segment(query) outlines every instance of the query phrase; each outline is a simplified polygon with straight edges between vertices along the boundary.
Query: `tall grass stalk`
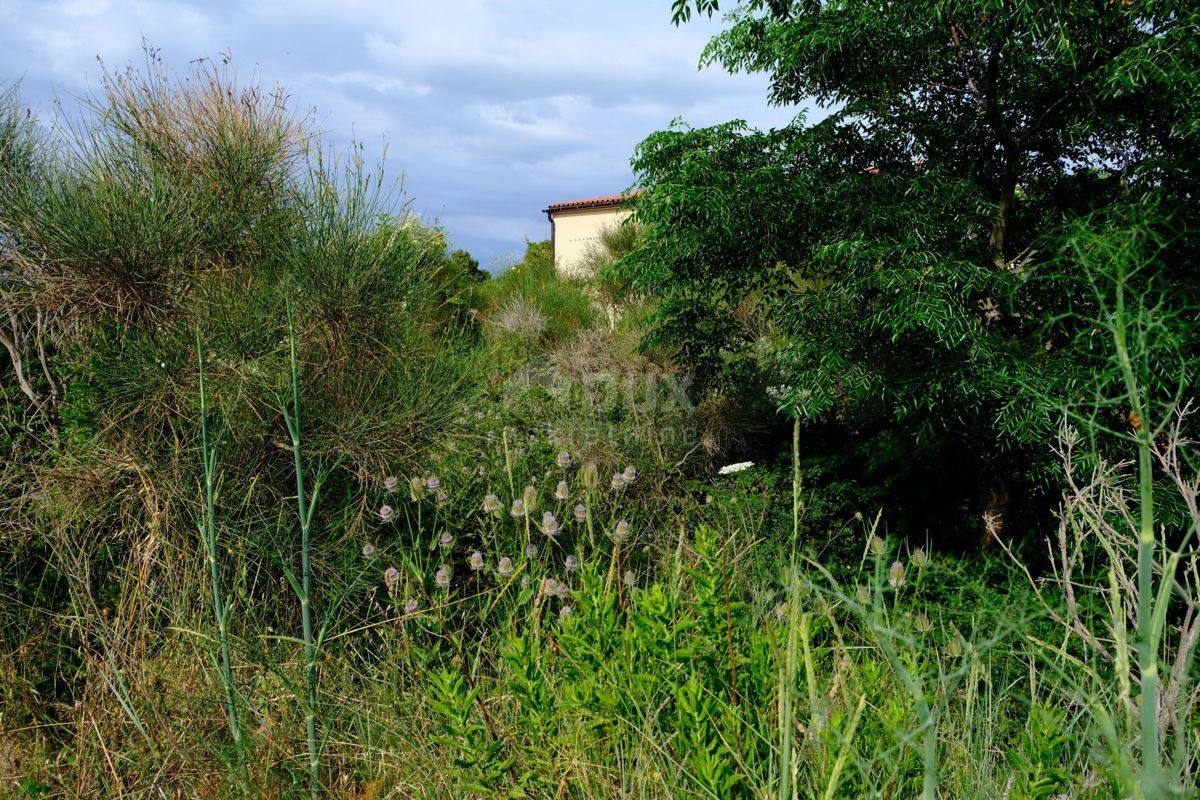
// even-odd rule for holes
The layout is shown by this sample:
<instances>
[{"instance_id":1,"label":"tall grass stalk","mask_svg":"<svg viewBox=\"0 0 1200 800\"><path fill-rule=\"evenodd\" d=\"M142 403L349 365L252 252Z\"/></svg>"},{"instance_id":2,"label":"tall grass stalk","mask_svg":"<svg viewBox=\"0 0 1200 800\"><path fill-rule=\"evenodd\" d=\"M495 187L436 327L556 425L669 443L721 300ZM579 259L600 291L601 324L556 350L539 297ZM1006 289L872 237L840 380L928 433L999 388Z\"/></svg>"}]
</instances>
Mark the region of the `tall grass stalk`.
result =
<instances>
[{"instance_id":1,"label":"tall grass stalk","mask_svg":"<svg viewBox=\"0 0 1200 800\"><path fill-rule=\"evenodd\" d=\"M198 327L196 333L197 358L198 362L201 442L205 487L205 516L201 531L210 569L213 609L217 624L220 649L219 673L223 684L227 716L235 746L240 750L242 742L242 734L235 689L232 677L228 630L228 610L223 597L218 559L215 500L216 491L215 478L216 447L209 444L207 417L208 412L205 373L204 351Z\"/></svg>"},{"instance_id":2,"label":"tall grass stalk","mask_svg":"<svg viewBox=\"0 0 1200 800\"><path fill-rule=\"evenodd\" d=\"M800 514L802 505L801 484L801 475L799 461L799 449L800 419L797 415L793 421L792 452L792 557L795 561L796 548L798 544Z\"/></svg>"},{"instance_id":3,"label":"tall grass stalk","mask_svg":"<svg viewBox=\"0 0 1200 800\"><path fill-rule=\"evenodd\" d=\"M787 636L784 648L783 662L780 666L777 693L777 702L779 718L779 763L778 800L792 800L795 795L792 784L793 778L792 758L795 734L793 717L798 669L798 635L800 628L799 619L800 615L799 596L800 579L793 569L789 574L787 620Z\"/></svg>"},{"instance_id":4,"label":"tall grass stalk","mask_svg":"<svg viewBox=\"0 0 1200 800\"><path fill-rule=\"evenodd\" d=\"M801 490L799 466L799 439L800 421L797 415L793 421L792 452L792 530L791 553L788 571L787 635L783 663L780 669L777 697L779 717L779 743L780 773L778 787L778 800L792 800L795 793L792 785L793 777L792 760L795 732L793 719L798 667L798 633L801 627L799 599L800 580L797 563L797 551L799 536L799 518ZM804 627L807 634L807 615L805 615ZM808 649L806 641L805 645L806 655Z\"/></svg>"},{"instance_id":5,"label":"tall grass stalk","mask_svg":"<svg viewBox=\"0 0 1200 800\"><path fill-rule=\"evenodd\" d=\"M295 326L293 310L289 302L287 309L289 329L289 345L292 398L292 409L285 417L291 440L294 462L297 510L301 528L301 549L302 569L300 593L305 660L306 686L305 724L307 740L310 797L317 798L320 790L320 758L316 727L317 693L316 682L317 647L314 635L311 604L312 584L310 556L312 520L317 498L315 490L311 504L307 502L301 440L300 398Z\"/></svg>"}]
</instances>

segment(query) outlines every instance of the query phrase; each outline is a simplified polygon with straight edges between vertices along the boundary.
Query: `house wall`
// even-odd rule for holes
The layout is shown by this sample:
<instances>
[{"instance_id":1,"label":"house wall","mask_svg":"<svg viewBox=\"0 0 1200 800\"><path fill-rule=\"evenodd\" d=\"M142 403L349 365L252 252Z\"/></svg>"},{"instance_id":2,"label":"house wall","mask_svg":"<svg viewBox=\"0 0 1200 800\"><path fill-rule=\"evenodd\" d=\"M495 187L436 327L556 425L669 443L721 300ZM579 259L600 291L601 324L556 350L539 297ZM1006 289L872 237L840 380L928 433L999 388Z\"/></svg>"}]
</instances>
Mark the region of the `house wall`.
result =
<instances>
[{"instance_id":1,"label":"house wall","mask_svg":"<svg viewBox=\"0 0 1200 800\"><path fill-rule=\"evenodd\" d=\"M560 275L566 277L582 277L585 273L583 260L591 246L598 243L600 234L606 227L615 227L630 215L630 210L617 206L554 211L551 217L553 246L556 269Z\"/></svg>"}]
</instances>

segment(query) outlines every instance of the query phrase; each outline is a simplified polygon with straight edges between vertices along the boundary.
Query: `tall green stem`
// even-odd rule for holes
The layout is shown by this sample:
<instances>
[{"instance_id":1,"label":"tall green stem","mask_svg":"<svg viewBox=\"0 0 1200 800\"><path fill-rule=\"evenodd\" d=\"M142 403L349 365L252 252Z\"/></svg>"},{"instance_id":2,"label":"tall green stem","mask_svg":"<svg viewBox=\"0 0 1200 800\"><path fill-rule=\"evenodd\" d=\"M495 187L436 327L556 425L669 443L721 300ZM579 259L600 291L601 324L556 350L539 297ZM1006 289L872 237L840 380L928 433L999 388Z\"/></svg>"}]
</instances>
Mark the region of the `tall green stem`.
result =
<instances>
[{"instance_id":1,"label":"tall green stem","mask_svg":"<svg viewBox=\"0 0 1200 800\"><path fill-rule=\"evenodd\" d=\"M919 727L922 732L922 759L923 767L922 800L936 800L937 772L937 727L935 718L922 682L907 669L894 647L890 638L893 634L881 621L872 621L876 634L877 641L886 659L913 700L915 705Z\"/></svg>"},{"instance_id":2,"label":"tall green stem","mask_svg":"<svg viewBox=\"0 0 1200 800\"><path fill-rule=\"evenodd\" d=\"M202 456L205 478L206 515L202 535L210 569L214 614L216 618L221 654L220 669L231 733L235 743L240 748L242 735L232 677L227 625L228 615L224 604L217 558L217 545L215 499L215 468L216 452L215 447L210 448L208 436L204 354L199 329L197 328L196 337L199 372L199 396L201 412L201 434Z\"/></svg>"},{"instance_id":3,"label":"tall green stem","mask_svg":"<svg viewBox=\"0 0 1200 800\"><path fill-rule=\"evenodd\" d=\"M798 665L799 599L799 579L793 563L789 571L788 624L783 663L780 667L778 698L780 753L780 775L778 800L793 800L794 795L792 762L795 731L794 722L794 702Z\"/></svg>"},{"instance_id":4,"label":"tall green stem","mask_svg":"<svg viewBox=\"0 0 1200 800\"><path fill-rule=\"evenodd\" d=\"M310 562L311 514L306 498L301 442L300 401L294 317L289 303L288 311L292 400L291 415L285 417L291 438L297 491L297 507L301 528L301 555L302 559L301 604L306 669L307 703L305 713L310 775L310 797L317 798L320 786L320 769L316 723L316 672L317 650L314 638L311 604L311 566Z\"/></svg>"},{"instance_id":5,"label":"tall green stem","mask_svg":"<svg viewBox=\"0 0 1200 800\"><path fill-rule=\"evenodd\" d=\"M1152 431L1146 407L1129 354L1125 315L1125 275L1122 267L1116 285L1116 316L1113 332L1118 359L1126 386L1138 447L1140 520L1138 546L1138 644L1139 672L1141 679L1141 702L1140 713L1142 761L1140 786L1149 797L1159 783L1160 769L1157 715L1158 678L1157 651L1153 623L1154 613L1153 569L1155 553L1154 509L1153 502Z\"/></svg>"},{"instance_id":6,"label":"tall green stem","mask_svg":"<svg viewBox=\"0 0 1200 800\"><path fill-rule=\"evenodd\" d=\"M799 463L799 444L800 422L798 414L793 421L792 453L793 469L793 488L792 519L793 523L792 542L792 559L795 560L795 553L798 542L800 513L801 507L801 475Z\"/></svg>"}]
</instances>

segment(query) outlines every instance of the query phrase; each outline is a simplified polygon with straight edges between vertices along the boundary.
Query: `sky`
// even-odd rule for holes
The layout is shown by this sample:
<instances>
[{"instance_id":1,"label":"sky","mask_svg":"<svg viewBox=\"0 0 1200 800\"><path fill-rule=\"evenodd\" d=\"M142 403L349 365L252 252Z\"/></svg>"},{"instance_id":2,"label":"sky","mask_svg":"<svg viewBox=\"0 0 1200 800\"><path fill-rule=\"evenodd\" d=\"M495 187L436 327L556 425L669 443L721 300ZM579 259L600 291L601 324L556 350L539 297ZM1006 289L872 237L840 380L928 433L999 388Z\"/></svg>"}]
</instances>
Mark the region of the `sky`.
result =
<instances>
[{"instance_id":1,"label":"sky","mask_svg":"<svg viewBox=\"0 0 1200 800\"><path fill-rule=\"evenodd\" d=\"M670 23L670 0L291 0L284 2L207 0L0 0L0 84L20 80L22 102L47 119L57 95L67 110L96 87L103 69L143 63L143 40L158 49L166 66L183 73L192 59L230 53L239 76L284 86L296 111L310 111L326 142L339 149L359 140L371 162L385 159L386 175L403 180L404 197L427 222L444 227L452 243L494 269L519 259L526 240L549 239L549 224L542 210L550 203L620 193L634 182L629 161L638 142L678 118L695 127L741 118L762 129L787 123L799 109L768 107L765 76L728 75L719 66L697 70L701 52L722 21L701 19L677 28Z\"/></svg>"}]
</instances>

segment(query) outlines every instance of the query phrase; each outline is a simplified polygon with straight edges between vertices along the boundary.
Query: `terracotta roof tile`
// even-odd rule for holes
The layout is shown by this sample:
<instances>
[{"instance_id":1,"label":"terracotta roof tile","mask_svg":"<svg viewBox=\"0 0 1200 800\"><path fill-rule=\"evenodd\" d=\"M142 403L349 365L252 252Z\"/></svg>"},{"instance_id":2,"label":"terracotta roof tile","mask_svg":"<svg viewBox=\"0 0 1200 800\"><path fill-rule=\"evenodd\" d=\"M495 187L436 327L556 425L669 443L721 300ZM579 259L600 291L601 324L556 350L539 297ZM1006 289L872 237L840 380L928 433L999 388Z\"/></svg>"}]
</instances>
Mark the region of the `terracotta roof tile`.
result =
<instances>
[{"instance_id":1,"label":"terracotta roof tile","mask_svg":"<svg viewBox=\"0 0 1200 800\"><path fill-rule=\"evenodd\" d=\"M636 189L634 192L627 194L615 195L579 200L567 201L550 204L544 211L548 213L557 211L583 209L620 205L639 193Z\"/></svg>"}]
</instances>

